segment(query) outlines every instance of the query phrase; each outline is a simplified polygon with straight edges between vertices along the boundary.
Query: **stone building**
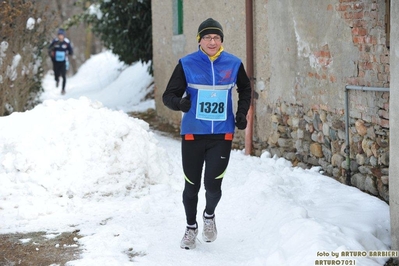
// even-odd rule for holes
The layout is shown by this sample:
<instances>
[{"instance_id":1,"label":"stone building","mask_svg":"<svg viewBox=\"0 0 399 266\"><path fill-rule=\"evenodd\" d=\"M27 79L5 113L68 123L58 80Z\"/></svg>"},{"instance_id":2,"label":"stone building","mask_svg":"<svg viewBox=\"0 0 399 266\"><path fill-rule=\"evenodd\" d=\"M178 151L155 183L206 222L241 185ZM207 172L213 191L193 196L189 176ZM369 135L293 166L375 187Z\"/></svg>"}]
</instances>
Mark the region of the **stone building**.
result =
<instances>
[{"instance_id":1,"label":"stone building","mask_svg":"<svg viewBox=\"0 0 399 266\"><path fill-rule=\"evenodd\" d=\"M152 0L155 95L157 115L177 127L182 114L168 110L162 103L161 97L170 76L179 58L197 49L196 33L199 24L208 17L218 20L224 28L224 48L241 58L253 83L254 101L248 118L251 126L244 132L235 132L235 148L244 148L248 154L259 155L265 150L291 161L301 167L321 166L325 174L343 183L354 186L387 202L393 202L391 197L398 197L388 190L394 169L388 169L393 152L390 137L390 93L391 66L390 57L393 52L390 46L397 34L393 32L391 37L390 24L396 14L392 10L399 10L399 3L392 3L388 0L280 0L212 1ZM397 210L398 200L391 206ZM394 227L399 217L394 216ZM397 238L394 246L399 246Z\"/></svg>"}]
</instances>

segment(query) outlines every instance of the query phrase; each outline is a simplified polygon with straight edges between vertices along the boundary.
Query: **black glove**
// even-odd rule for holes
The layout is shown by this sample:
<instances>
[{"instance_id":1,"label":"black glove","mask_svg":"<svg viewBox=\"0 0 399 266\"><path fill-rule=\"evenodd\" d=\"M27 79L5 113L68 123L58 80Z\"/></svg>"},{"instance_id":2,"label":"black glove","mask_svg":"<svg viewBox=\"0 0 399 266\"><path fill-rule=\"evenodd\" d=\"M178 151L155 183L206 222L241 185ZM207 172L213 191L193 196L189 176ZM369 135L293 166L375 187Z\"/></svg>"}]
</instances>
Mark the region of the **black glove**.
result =
<instances>
[{"instance_id":1,"label":"black glove","mask_svg":"<svg viewBox=\"0 0 399 266\"><path fill-rule=\"evenodd\" d=\"M181 99L179 103L179 107L181 111L186 113L187 112L189 111L191 107L190 95L189 93L186 97L182 98Z\"/></svg>"},{"instance_id":2,"label":"black glove","mask_svg":"<svg viewBox=\"0 0 399 266\"><path fill-rule=\"evenodd\" d=\"M235 124L237 128L241 130L245 129L247 125L247 121L246 116L245 114L239 112L239 113L236 114L236 120Z\"/></svg>"}]
</instances>

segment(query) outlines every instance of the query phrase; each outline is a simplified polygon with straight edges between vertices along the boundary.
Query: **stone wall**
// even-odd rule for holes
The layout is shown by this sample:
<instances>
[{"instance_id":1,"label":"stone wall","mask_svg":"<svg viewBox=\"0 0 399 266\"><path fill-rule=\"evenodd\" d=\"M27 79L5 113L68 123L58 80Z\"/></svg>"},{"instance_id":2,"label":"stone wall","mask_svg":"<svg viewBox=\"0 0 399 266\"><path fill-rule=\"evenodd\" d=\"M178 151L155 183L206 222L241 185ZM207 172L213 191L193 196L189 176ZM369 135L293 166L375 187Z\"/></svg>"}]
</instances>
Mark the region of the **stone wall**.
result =
<instances>
[{"instance_id":1,"label":"stone wall","mask_svg":"<svg viewBox=\"0 0 399 266\"><path fill-rule=\"evenodd\" d=\"M343 111L333 113L318 106L308 109L298 105L292 105L282 102L271 108L269 108L272 122L272 133L266 142L254 138L254 147L255 155L259 156L264 150L268 150L271 154L291 161L294 166L305 168L320 166L325 174L334 178L339 181L359 188L388 202L389 198L388 184L389 180L389 129L385 123L381 125L360 119L350 118L349 129L349 150L347 149L345 117ZM387 93L375 93L378 100L381 104L380 115L386 115L388 102ZM234 148L243 148L243 139L236 139Z\"/></svg>"}]
</instances>

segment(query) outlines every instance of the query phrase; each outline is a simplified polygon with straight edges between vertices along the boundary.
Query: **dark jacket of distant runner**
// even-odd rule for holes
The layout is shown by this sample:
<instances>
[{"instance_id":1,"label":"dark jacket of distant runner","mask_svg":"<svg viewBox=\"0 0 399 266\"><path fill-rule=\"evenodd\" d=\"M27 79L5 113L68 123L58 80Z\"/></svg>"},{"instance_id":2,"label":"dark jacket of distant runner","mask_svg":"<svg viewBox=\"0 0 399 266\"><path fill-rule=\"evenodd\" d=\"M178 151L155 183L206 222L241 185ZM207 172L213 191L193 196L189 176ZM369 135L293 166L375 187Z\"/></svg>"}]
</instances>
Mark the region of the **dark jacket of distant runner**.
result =
<instances>
[{"instance_id":1,"label":"dark jacket of distant runner","mask_svg":"<svg viewBox=\"0 0 399 266\"><path fill-rule=\"evenodd\" d=\"M69 39L65 38L64 37L64 41L61 42L58 38L55 38L49 46L48 48L50 57L51 57L54 62L64 62L67 60L67 56L69 55L73 55L73 49Z\"/></svg>"}]
</instances>

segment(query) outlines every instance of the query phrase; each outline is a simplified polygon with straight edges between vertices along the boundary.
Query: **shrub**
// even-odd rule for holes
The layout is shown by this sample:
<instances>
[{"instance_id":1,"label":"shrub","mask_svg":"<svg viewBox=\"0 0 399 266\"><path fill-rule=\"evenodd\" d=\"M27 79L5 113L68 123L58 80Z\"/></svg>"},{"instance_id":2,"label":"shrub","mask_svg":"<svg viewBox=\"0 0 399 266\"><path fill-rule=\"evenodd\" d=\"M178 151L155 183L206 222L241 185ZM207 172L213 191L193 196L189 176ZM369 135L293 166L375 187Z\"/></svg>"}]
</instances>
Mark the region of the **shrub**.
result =
<instances>
[{"instance_id":1,"label":"shrub","mask_svg":"<svg viewBox=\"0 0 399 266\"><path fill-rule=\"evenodd\" d=\"M15 111L23 111L32 108L37 97L41 90L41 79L43 75L42 62L45 55L42 51L47 51L45 48L47 33L52 26L47 22L52 20L49 20L46 15L46 10L38 10L31 1L18 1L2 1L0 4L0 106L0 116L7 115Z\"/></svg>"}]
</instances>

